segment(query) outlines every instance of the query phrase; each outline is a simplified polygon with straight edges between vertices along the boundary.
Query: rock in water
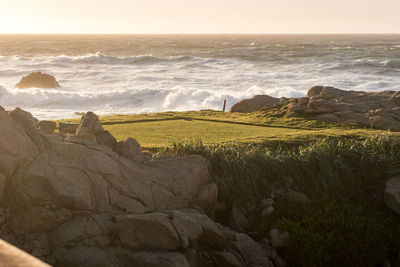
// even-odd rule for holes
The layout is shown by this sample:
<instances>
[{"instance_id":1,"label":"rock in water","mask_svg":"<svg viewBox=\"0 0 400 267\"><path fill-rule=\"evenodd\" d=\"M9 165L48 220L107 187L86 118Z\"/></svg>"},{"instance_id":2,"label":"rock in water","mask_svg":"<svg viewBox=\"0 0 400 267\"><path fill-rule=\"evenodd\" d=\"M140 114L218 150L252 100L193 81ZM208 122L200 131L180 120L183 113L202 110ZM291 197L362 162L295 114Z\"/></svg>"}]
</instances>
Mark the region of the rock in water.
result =
<instances>
[{"instance_id":1,"label":"rock in water","mask_svg":"<svg viewBox=\"0 0 400 267\"><path fill-rule=\"evenodd\" d=\"M27 88L45 88L43 89L60 87L59 83L57 81L54 76L45 73L39 72L33 72L28 75L23 77L20 81L20 82L16 84L16 88L22 89Z\"/></svg>"}]
</instances>

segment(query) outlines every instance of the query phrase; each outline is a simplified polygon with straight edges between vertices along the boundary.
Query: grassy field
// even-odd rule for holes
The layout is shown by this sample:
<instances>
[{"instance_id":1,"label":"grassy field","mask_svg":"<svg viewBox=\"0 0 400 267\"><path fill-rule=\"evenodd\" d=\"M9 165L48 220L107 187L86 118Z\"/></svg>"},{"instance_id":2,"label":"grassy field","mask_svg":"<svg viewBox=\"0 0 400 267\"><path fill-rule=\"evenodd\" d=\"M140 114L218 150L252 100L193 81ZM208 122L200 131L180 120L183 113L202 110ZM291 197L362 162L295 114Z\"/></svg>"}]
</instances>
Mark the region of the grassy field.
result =
<instances>
[{"instance_id":1,"label":"grassy field","mask_svg":"<svg viewBox=\"0 0 400 267\"><path fill-rule=\"evenodd\" d=\"M385 134L398 135L398 133L391 132L350 125L331 124L298 118L281 117L271 116L267 113L261 112L248 114L238 113L226 113L215 111L205 110L207 111L171 112L144 114L106 116L100 118L105 129L109 130L118 140L123 140L129 137L137 139L142 146L150 149L163 147L175 140L194 139L201 138L204 144L211 144L224 142L253 143L258 143L275 141L279 142L306 141L330 137L364 137ZM79 119L62 120L78 123Z\"/></svg>"}]
</instances>

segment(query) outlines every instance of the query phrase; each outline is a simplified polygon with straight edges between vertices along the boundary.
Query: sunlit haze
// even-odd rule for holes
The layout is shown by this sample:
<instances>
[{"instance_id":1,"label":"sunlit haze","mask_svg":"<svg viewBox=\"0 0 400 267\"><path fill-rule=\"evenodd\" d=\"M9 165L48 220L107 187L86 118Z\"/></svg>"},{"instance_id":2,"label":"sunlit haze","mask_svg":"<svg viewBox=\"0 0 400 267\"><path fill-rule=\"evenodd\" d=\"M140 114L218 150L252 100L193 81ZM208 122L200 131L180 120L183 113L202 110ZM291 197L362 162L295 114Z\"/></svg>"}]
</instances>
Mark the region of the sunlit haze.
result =
<instances>
[{"instance_id":1,"label":"sunlit haze","mask_svg":"<svg viewBox=\"0 0 400 267\"><path fill-rule=\"evenodd\" d=\"M201 1L187 0L154 0L150 1L126 0L34 0L1 0L0 5L0 33L400 33L400 0L339 0L335 1L305 0L206 0Z\"/></svg>"}]
</instances>

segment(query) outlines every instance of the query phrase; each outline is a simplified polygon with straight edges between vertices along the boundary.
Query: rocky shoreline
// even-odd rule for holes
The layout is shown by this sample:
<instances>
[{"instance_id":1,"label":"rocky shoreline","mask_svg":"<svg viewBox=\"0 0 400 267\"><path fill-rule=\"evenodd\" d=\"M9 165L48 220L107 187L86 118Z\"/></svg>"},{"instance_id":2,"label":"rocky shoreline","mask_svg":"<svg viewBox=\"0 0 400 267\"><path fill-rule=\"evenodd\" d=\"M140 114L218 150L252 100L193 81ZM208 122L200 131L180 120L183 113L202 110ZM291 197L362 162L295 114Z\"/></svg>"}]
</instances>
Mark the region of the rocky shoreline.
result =
<instances>
[{"instance_id":1,"label":"rocky shoreline","mask_svg":"<svg viewBox=\"0 0 400 267\"><path fill-rule=\"evenodd\" d=\"M271 114L308 118L326 122L345 123L353 123L370 127L396 130L400 130L400 93L396 91L368 92L358 91L347 91L328 86L314 86L309 89L305 97L297 98L276 98L265 95L259 95L249 99L243 100L233 106L231 112L240 112L271 111Z\"/></svg>"},{"instance_id":2,"label":"rocky shoreline","mask_svg":"<svg viewBox=\"0 0 400 267\"><path fill-rule=\"evenodd\" d=\"M0 175L1 217L0 228L1 238L49 264L57 266L275 266L280 261L268 240L258 243L246 234L234 231L213 221L214 211L217 204L217 188L211 179L209 161L199 156L169 157L154 158L142 152L139 144L132 139L117 143L114 137L103 129L96 115L90 112L84 115L74 134L64 132L54 133L55 124L48 122L40 122L29 113L20 109L9 111L0 108Z\"/></svg>"}]
</instances>

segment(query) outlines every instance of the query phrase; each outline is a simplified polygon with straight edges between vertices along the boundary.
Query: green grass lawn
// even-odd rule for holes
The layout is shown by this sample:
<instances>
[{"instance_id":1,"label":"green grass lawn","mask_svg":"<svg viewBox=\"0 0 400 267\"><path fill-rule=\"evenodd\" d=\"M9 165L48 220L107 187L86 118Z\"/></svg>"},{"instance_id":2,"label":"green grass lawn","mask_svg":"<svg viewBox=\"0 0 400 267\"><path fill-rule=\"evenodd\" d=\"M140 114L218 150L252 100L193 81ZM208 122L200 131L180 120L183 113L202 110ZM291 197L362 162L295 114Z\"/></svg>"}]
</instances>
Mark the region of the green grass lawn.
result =
<instances>
[{"instance_id":1,"label":"green grass lawn","mask_svg":"<svg viewBox=\"0 0 400 267\"><path fill-rule=\"evenodd\" d=\"M205 111L171 112L144 114L104 116L99 119L106 130L109 130L119 141L131 137L137 139L142 146L146 148L159 148L169 144L171 140L175 140L194 139L201 138L205 144L209 144L225 142L254 143L269 141L305 141L322 138L347 136L356 137L362 137L385 134L400 135L398 133L366 128L353 125L345 125L324 123L300 118L281 117L271 116L267 113L260 112L248 114L240 113L226 113L207 110ZM62 121L79 122L79 119L70 119Z\"/></svg>"}]
</instances>

